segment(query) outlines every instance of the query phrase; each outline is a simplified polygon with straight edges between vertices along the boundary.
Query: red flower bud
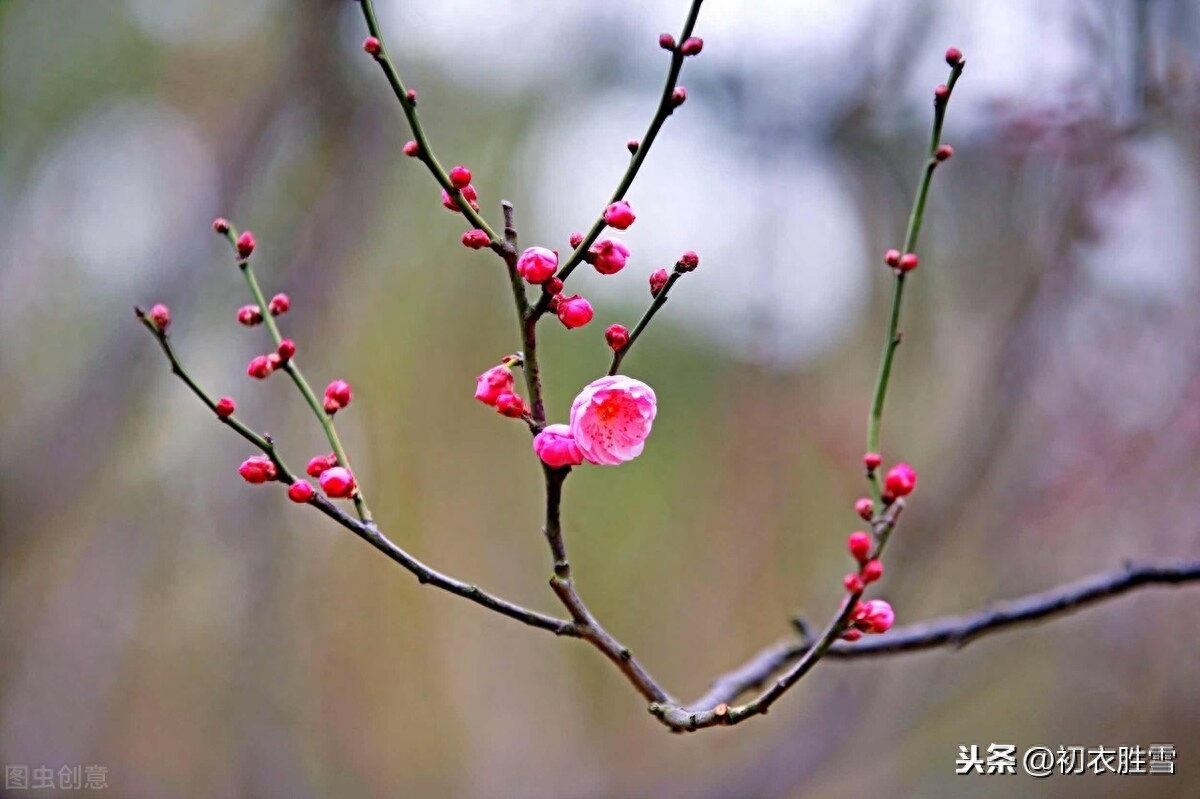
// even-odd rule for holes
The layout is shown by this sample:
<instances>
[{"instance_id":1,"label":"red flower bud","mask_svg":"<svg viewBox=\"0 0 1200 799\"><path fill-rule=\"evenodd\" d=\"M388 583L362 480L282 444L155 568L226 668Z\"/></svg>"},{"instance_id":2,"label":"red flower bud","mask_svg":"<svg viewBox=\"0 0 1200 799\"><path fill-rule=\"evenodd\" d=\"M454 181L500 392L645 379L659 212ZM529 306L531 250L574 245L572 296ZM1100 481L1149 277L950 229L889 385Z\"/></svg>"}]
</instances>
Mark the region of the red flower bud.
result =
<instances>
[{"instance_id":1,"label":"red flower bud","mask_svg":"<svg viewBox=\"0 0 1200 799\"><path fill-rule=\"evenodd\" d=\"M449 174L449 178L451 185L458 189L464 189L467 185L471 183L472 176L470 170L465 167L460 165L450 170Z\"/></svg>"},{"instance_id":2,"label":"red flower bud","mask_svg":"<svg viewBox=\"0 0 1200 799\"><path fill-rule=\"evenodd\" d=\"M843 632L841 636L842 639L849 642L854 642L859 640L863 637L863 633L856 629L851 628Z\"/></svg>"},{"instance_id":3,"label":"red flower bud","mask_svg":"<svg viewBox=\"0 0 1200 799\"><path fill-rule=\"evenodd\" d=\"M163 303L153 305L148 314L148 318L161 332L165 332L170 325L171 317L169 308Z\"/></svg>"},{"instance_id":4,"label":"red flower bud","mask_svg":"<svg viewBox=\"0 0 1200 799\"><path fill-rule=\"evenodd\" d=\"M402 148L404 154L410 157L414 157L418 156L420 151L418 143L413 140L408 140Z\"/></svg>"},{"instance_id":5,"label":"red flower bud","mask_svg":"<svg viewBox=\"0 0 1200 799\"><path fill-rule=\"evenodd\" d=\"M311 477L318 478L327 470L336 464L336 459L325 456L315 456L307 463L306 472Z\"/></svg>"},{"instance_id":6,"label":"red flower bud","mask_svg":"<svg viewBox=\"0 0 1200 799\"><path fill-rule=\"evenodd\" d=\"M234 414L236 407L235 401L229 397L222 397L217 401L215 408L216 414L221 418L228 418Z\"/></svg>"},{"instance_id":7,"label":"red flower bud","mask_svg":"<svg viewBox=\"0 0 1200 799\"><path fill-rule=\"evenodd\" d=\"M257 455L249 458L241 464L238 471L245 481L252 484L261 484L275 479L277 473L274 463L267 457L263 455Z\"/></svg>"},{"instance_id":8,"label":"red flower bud","mask_svg":"<svg viewBox=\"0 0 1200 799\"><path fill-rule=\"evenodd\" d=\"M676 44L675 38L669 33L661 33L658 40L660 48L671 51L675 50Z\"/></svg>"},{"instance_id":9,"label":"red flower bud","mask_svg":"<svg viewBox=\"0 0 1200 799\"><path fill-rule=\"evenodd\" d=\"M327 409L330 402L334 403L338 409L344 408L350 404L352 399L352 392L350 384L344 380L339 379L331 382L326 388L324 394Z\"/></svg>"},{"instance_id":10,"label":"red flower bud","mask_svg":"<svg viewBox=\"0 0 1200 799\"><path fill-rule=\"evenodd\" d=\"M417 91L414 89L408 89L406 93L406 98L410 104L415 105L417 97Z\"/></svg>"},{"instance_id":11,"label":"red flower bud","mask_svg":"<svg viewBox=\"0 0 1200 799\"><path fill-rule=\"evenodd\" d=\"M850 534L847 540L847 546L850 553L855 559L861 563L865 562L869 556L872 545L871 537L868 533L861 531L857 531Z\"/></svg>"},{"instance_id":12,"label":"red flower bud","mask_svg":"<svg viewBox=\"0 0 1200 799\"><path fill-rule=\"evenodd\" d=\"M864 581L858 574L850 573L843 578L843 586L848 593L861 593L864 589Z\"/></svg>"},{"instance_id":13,"label":"red flower bud","mask_svg":"<svg viewBox=\"0 0 1200 799\"><path fill-rule=\"evenodd\" d=\"M236 242L236 249L239 256L243 259L248 258L255 248L255 240L253 234L249 231L244 231L238 238Z\"/></svg>"},{"instance_id":14,"label":"red flower bud","mask_svg":"<svg viewBox=\"0 0 1200 799\"><path fill-rule=\"evenodd\" d=\"M256 305L246 305L238 309L237 316L237 321L244 326L253 326L259 324L263 318L260 308Z\"/></svg>"},{"instance_id":15,"label":"red flower bud","mask_svg":"<svg viewBox=\"0 0 1200 799\"><path fill-rule=\"evenodd\" d=\"M657 296L667 283L669 278L667 271L660 268L651 274L649 280L650 292L652 296Z\"/></svg>"},{"instance_id":16,"label":"red flower bud","mask_svg":"<svg viewBox=\"0 0 1200 799\"><path fill-rule=\"evenodd\" d=\"M699 266L699 259L697 254L693 251L686 251L680 257L676 265L677 271L686 272L694 271Z\"/></svg>"},{"instance_id":17,"label":"red flower bud","mask_svg":"<svg viewBox=\"0 0 1200 799\"><path fill-rule=\"evenodd\" d=\"M856 501L855 506L856 513L864 520L869 521L872 519L874 512L874 504L871 499L864 497Z\"/></svg>"},{"instance_id":18,"label":"red flower bud","mask_svg":"<svg viewBox=\"0 0 1200 799\"><path fill-rule=\"evenodd\" d=\"M673 108L681 106L687 99L687 91L685 87L679 86L672 91L671 98L671 104Z\"/></svg>"},{"instance_id":19,"label":"red flower bud","mask_svg":"<svg viewBox=\"0 0 1200 799\"><path fill-rule=\"evenodd\" d=\"M952 47L945 52L945 59L948 65L952 67L958 66L962 62L963 56L962 52L958 48Z\"/></svg>"},{"instance_id":20,"label":"red flower bud","mask_svg":"<svg viewBox=\"0 0 1200 799\"><path fill-rule=\"evenodd\" d=\"M703 39L693 36L685 40L680 47L680 52L685 56L693 56L699 54L703 48Z\"/></svg>"},{"instance_id":21,"label":"red flower bud","mask_svg":"<svg viewBox=\"0 0 1200 799\"><path fill-rule=\"evenodd\" d=\"M604 213L604 220L607 225L615 229L624 230L630 227L634 222L636 218L634 213L629 203L623 200L620 200L608 206Z\"/></svg>"},{"instance_id":22,"label":"red flower bud","mask_svg":"<svg viewBox=\"0 0 1200 799\"><path fill-rule=\"evenodd\" d=\"M901 254L898 249L890 249L886 251L884 258L885 264L894 268L899 265Z\"/></svg>"},{"instance_id":23,"label":"red flower bud","mask_svg":"<svg viewBox=\"0 0 1200 799\"><path fill-rule=\"evenodd\" d=\"M873 452L869 452L863 455L863 461L864 465L868 471L872 471L880 466L882 461L881 454Z\"/></svg>"},{"instance_id":24,"label":"red flower bud","mask_svg":"<svg viewBox=\"0 0 1200 799\"><path fill-rule=\"evenodd\" d=\"M635 139L631 139L627 141L626 147L631 155L636 155L640 147L639 141Z\"/></svg>"},{"instance_id":25,"label":"red flower bud","mask_svg":"<svg viewBox=\"0 0 1200 799\"><path fill-rule=\"evenodd\" d=\"M615 351L619 351L627 345L629 340L629 331L625 326L618 324L613 324L605 330L605 338L609 346Z\"/></svg>"},{"instance_id":26,"label":"red flower bud","mask_svg":"<svg viewBox=\"0 0 1200 799\"><path fill-rule=\"evenodd\" d=\"M280 293L273 296L269 303L269 311L272 316L279 316L287 312L290 308L290 299L288 294Z\"/></svg>"},{"instance_id":27,"label":"red flower bud","mask_svg":"<svg viewBox=\"0 0 1200 799\"><path fill-rule=\"evenodd\" d=\"M247 372L248 375L257 379L263 379L269 376L274 370L274 366L269 355L260 355L253 358L248 365Z\"/></svg>"},{"instance_id":28,"label":"red flower bud","mask_svg":"<svg viewBox=\"0 0 1200 799\"><path fill-rule=\"evenodd\" d=\"M323 472L320 477L320 484L323 491L331 498L349 498L356 492L356 483L352 474L348 469L338 466L333 466Z\"/></svg>"},{"instance_id":29,"label":"red flower bud","mask_svg":"<svg viewBox=\"0 0 1200 799\"><path fill-rule=\"evenodd\" d=\"M296 346L293 340L285 338L281 340L280 344L278 345L277 352L280 358L284 361L290 360L294 355L296 351Z\"/></svg>"},{"instance_id":30,"label":"red flower bud","mask_svg":"<svg viewBox=\"0 0 1200 799\"><path fill-rule=\"evenodd\" d=\"M378 56L380 53L382 48L379 39L373 36L368 36L363 43L363 50L373 56Z\"/></svg>"},{"instance_id":31,"label":"red flower bud","mask_svg":"<svg viewBox=\"0 0 1200 799\"><path fill-rule=\"evenodd\" d=\"M291 484L288 489L288 497L294 502L302 504L310 501L313 497L315 492L311 484L305 480L300 480Z\"/></svg>"},{"instance_id":32,"label":"red flower bud","mask_svg":"<svg viewBox=\"0 0 1200 799\"><path fill-rule=\"evenodd\" d=\"M894 497L901 497L906 496L914 491L918 478L916 471L906 463L900 463L890 469L885 478L885 490Z\"/></svg>"},{"instance_id":33,"label":"red flower bud","mask_svg":"<svg viewBox=\"0 0 1200 799\"><path fill-rule=\"evenodd\" d=\"M472 229L463 233L461 239L463 245L469 248L478 250L490 246L490 238L484 230L480 229Z\"/></svg>"},{"instance_id":34,"label":"red flower bud","mask_svg":"<svg viewBox=\"0 0 1200 799\"><path fill-rule=\"evenodd\" d=\"M473 210L479 210L479 206L477 200L477 193L474 187L468 184L460 190L463 197ZM460 209L457 198L451 196L448 192L443 189L441 193L442 197L442 205L449 210L458 213Z\"/></svg>"},{"instance_id":35,"label":"red flower bud","mask_svg":"<svg viewBox=\"0 0 1200 799\"><path fill-rule=\"evenodd\" d=\"M875 582L881 578L883 574L883 566L880 560L874 558L863 565L861 574L863 582L867 584Z\"/></svg>"},{"instance_id":36,"label":"red flower bud","mask_svg":"<svg viewBox=\"0 0 1200 799\"><path fill-rule=\"evenodd\" d=\"M216 218L212 224L213 229L216 233L224 235L230 231L230 224L228 220L224 218Z\"/></svg>"},{"instance_id":37,"label":"red flower bud","mask_svg":"<svg viewBox=\"0 0 1200 799\"><path fill-rule=\"evenodd\" d=\"M548 294L552 296L557 295L563 290L563 281L557 277L553 277L542 284L543 290Z\"/></svg>"},{"instance_id":38,"label":"red flower bud","mask_svg":"<svg viewBox=\"0 0 1200 799\"><path fill-rule=\"evenodd\" d=\"M570 329L583 326L592 320L594 313L592 306L587 300L577 294L570 297L563 297L559 294L556 312L557 316L564 326Z\"/></svg>"},{"instance_id":39,"label":"red flower bud","mask_svg":"<svg viewBox=\"0 0 1200 799\"><path fill-rule=\"evenodd\" d=\"M496 404L497 411L503 416L511 418L521 418L526 410L523 399L519 396L512 393L506 392L499 395Z\"/></svg>"},{"instance_id":40,"label":"red flower bud","mask_svg":"<svg viewBox=\"0 0 1200 799\"><path fill-rule=\"evenodd\" d=\"M953 146L946 144L942 144L935 150L935 159L939 162L943 162L950 159L954 154Z\"/></svg>"},{"instance_id":41,"label":"red flower bud","mask_svg":"<svg viewBox=\"0 0 1200 799\"><path fill-rule=\"evenodd\" d=\"M897 267L901 272L908 272L913 270L918 267L919 261L918 256L913 253L905 253L899 260Z\"/></svg>"},{"instance_id":42,"label":"red flower bud","mask_svg":"<svg viewBox=\"0 0 1200 799\"><path fill-rule=\"evenodd\" d=\"M935 102L945 102L948 98L950 94L949 88L943 84L939 84L935 89L934 94L935 98Z\"/></svg>"},{"instance_id":43,"label":"red flower bud","mask_svg":"<svg viewBox=\"0 0 1200 799\"><path fill-rule=\"evenodd\" d=\"M572 248L578 248L582 244L584 237L582 233L575 232L570 235L569 243Z\"/></svg>"}]
</instances>

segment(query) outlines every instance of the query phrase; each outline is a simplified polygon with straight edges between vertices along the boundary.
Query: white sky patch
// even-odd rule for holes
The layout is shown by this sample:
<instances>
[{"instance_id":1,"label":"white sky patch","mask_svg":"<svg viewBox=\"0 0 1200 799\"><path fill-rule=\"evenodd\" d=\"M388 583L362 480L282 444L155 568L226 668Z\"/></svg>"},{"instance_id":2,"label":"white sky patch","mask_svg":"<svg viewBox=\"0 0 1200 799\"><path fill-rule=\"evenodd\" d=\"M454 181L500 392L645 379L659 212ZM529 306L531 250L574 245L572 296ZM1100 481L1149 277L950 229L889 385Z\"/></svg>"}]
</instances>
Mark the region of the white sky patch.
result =
<instances>
[{"instance_id":1,"label":"white sky patch","mask_svg":"<svg viewBox=\"0 0 1200 799\"><path fill-rule=\"evenodd\" d=\"M582 266L573 279L571 292L582 292L597 304L619 301L639 305L649 302L647 277L656 267L671 267L683 250L694 249L701 257L701 268L678 285L663 312L711 343L748 358L791 364L820 355L839 340L868 300L867 256L855 206L833 164L800 142L786 153L768 158L730 146L719 121L691 101L676 119L670 120L628 197L639 217L632 229L618 235L634 251L629 264L619 275L603 277ZM629 159L621 144L647 120L656 98L618 95L592 99L586 108L567 108L528 143L525 159L531 165L535 189L534 226L526 231L526 242L567 251L566 239L572 230L585 230L603 207Z\"/></svg>"}]
</instances>

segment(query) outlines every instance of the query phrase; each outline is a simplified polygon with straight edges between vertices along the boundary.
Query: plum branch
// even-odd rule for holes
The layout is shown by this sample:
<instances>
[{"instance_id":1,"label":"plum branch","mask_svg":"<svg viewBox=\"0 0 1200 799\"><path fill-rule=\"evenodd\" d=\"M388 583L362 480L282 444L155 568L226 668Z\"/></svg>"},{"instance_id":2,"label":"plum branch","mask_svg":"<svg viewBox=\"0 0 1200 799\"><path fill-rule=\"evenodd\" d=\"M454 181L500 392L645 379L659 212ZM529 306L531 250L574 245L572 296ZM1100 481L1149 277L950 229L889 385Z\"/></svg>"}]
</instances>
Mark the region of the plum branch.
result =
<instances>
[{"instance_id":1,"label":"plum branch","mask_svg":"<svg viewBox=\"0 0 1200 799\"><path fill-rule=\"evenodd\" d=\"M966 644L985 635L1062 616L1142 588L1200 583L1200 561L1170 561L1133 565L959 616L895 627L892 607L882 599L862 600L870 585L883 575L883 556L918 478L908 464L895 464L880 481L880 432L884 405L900 336L899 323L906 278L920 264L915 251L934 172L954 151L940 142L947 106L965 64L959 51L947 50L950 78L935 90L932 133L901 249L889 250L883 260L894 272L891 307L867 424L866 470L871 496L858 500L855 508L870 529L851 533L846 544L858 567L844 577L838 606L818 634L801 633L761 650L741 666L718 677L706 694L686 705L672 697L619 639L611 634L588 607L577 588L561 519L564 485L573 468L585 462L610 466L639 456L657 408L650 386L619 374L624 360L682 277L700 264L696 253L684 252L670 274L662 268L650 276L652 302L631 331L614 324L605 334L614 355L606 375L589 384L571 406L571 425L548 424L538 356L537 323L552 309L567 328L580 327L592 319L591 305L578 296L562 297L563 284L582 262L607 275L624 269L628 248L599 234L609 227L624 231L636 218L624 199L667 118L688 98L678 82L685 58L699 54L704 42L693 34L703 0L691 0L679 38L663 33L658 43L671 54L668 73L657 108L642 139L628 142L631 158L605 210L586 233L572 236L572 251L561 265L556 252L535 246L520 253L513 204L502 201L503 228L498 234L480 214L469 170L459 165L447 171L437 158L417 112L416 92L405 85L385 45L371 0L358 0L368 29L364 50L378 62L402 109L413 138L402 147L405 154L422 162L442 189L444 207L461 214L472 227L461 235L464 246L496 252L506 268L519 327L520 350L480 376L475 396L505 416L522 419L534 435L533 448L541 462L545 489L544 535L552 558L551 590L570 618L559 618L510 602L428 566L388 539L374 523L332 420L350 401L350 386L343 381L331 383L321 401L295 362L296 344L282 336L274 317L288 310L286 294L267 301L250 262L254 239L220 218L213 224L234 249L240 271L256 304L239 310L239 321L249 326L264 323L276 349L251 361L248 373L262 379L278 369L287 373L323 428L333 453L309 461L307 475L320 478L323 495L285 465L274 439L237 419L232 398L213 399L182 365L168 335L170 311L161 304L135 314L159 345L173 372L215 417L262 453L247 460L239 470L249 483L279 482L294 503L309 505L361 538L425 583L429 584L533 628L586 641L613 663L666 728L678 732L733 725L765 713L824 658L844 660ZM514 367L523 369L529 405L512 390ZM342 510L333 499L352 499L358 518ZM541 294L532 302L526 284L540 286ZM734 704L751 691L759 691L741 704Z\"/></svg>"}]
</instances>

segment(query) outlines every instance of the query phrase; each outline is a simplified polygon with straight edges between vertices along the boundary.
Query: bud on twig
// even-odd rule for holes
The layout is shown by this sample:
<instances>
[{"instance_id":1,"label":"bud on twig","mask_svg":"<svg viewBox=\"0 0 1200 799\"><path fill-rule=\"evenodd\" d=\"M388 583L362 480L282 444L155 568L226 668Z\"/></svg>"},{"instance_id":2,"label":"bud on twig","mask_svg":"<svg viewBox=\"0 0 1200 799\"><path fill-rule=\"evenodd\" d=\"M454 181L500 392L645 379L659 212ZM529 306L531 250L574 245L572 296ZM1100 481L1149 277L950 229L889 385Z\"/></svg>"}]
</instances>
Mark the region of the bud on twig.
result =
<instances>
[{"instance_id":1,"label":"bud on twig","mask_svg":"<svg viewBox=\"0 0 1200 799\"><path fill-rule=\"evenodd\" d=\"M628 344L629 338L629 331L625 326L618 324L614 324L605 330L605 338L608 344L615 352L621 350Z\"/></svg>"},{"instance_id":2,"label":"bud on twig","mask_svg":"<svg viewBox=\"0 0 1200 799\"><path fill-rule=\"evenodd\" d=\"M650 292L652 296L657 296L662 290L666 284L669 278L667 271L660 268L651 274L649 280Z\"/></svg>"},{"instance_id":3,"label":"bud on twig","mask_svg":"<svg viewBox=\"0 0 1200 799\"><path fill-rule=\"evenodd\" d=\"M247 259L251 255L255 248L255 239L252 233L247 230L240 235L236 242L236 249L239 256L243 260Z\"/></svg>"},{"instance_id":4,"label":"bud on twig","mask_svg":"<svg viewBox=\"0 0 1200 799\"><path fill-rule=\"evenodd\" d=\"M165 333L170 324L171 317L169 308L164 304L159 303L152 307L147 315L150 320L158 330Z\"/></svg>"}]
</instances>

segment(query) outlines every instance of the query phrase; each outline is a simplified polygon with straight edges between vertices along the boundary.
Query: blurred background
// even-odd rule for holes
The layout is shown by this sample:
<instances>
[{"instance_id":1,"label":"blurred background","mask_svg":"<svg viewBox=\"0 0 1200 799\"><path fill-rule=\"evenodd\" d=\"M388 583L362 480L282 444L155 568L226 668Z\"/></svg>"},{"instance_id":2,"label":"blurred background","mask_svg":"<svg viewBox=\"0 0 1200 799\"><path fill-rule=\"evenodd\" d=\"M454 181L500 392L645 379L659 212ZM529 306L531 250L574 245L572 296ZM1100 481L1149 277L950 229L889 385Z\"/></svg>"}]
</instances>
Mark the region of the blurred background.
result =
<instances>
[{"instance_id":1,"label":"blurred background","mask_svg":"<svg viewBox=\"0 0 1200 799\"><path fill-rule=\"evenodd\" d=\"M421 559L514 600L557 614L540 526L540 476L526 431L473 401L474 376L518 347L505 277L496 258L460 246L461 219L442 210L429 175L399 151L408 134L382 75L359 48L366 30L349 0L6 0L0 3L0 717L0 763L33 765L105 764L111 795L126 797L712 797L1195 797L1200 790L1200 595L1193 589L1142 592L1054 623L984 639L963 650L821 665L768 715L733 730L667 735L612 666L586 645L553 638L426 587L341 528L236 475L249 450L188 395L131 313L133 304L169 303L179 353L212 393L236 396L243 419L276 435L294 467L329 448L288 380L250 381L244 364L267 347L266 332L234 324L245 289L210 220L223 214L258 236L257 270L267 292L288 291L294 304L282 323L315 385L348 378L357 400L337 421L382 528ZM624 366L658 391L660 415L643 457L619 469L581 468L568 483L564 518L578 583L595 612L675 695L697 697L712 678L788 632L791 613L823 622L839 599L870 398L891 285L879 254L900 242L950 44L968 57L945 127L956 154L935 180L884 426L884 456L918 467L922 484L896 536L881 589L903 623L976 608L1139 558L1197 555L1196 489L1200 465L1200 6L1190 0L707 2L697 28L707 46L683 71L690 98L668 123L630 197L639 221L624 237L635 255L619 276L578 275L598 314L584 329L542 328L550 417L563 422L575 392L607 367L604 327L635 322L648 302L646 275L693 248L702 258ZM681 27L685 1L380 0L381 21L443 163L470 165L489 220L511 198L524 242L561 249L600 212L652 113L668 61L655 36ZM1176 745L1176 777L955 777L959 744Z\"/></svg>"}]
</instances>

